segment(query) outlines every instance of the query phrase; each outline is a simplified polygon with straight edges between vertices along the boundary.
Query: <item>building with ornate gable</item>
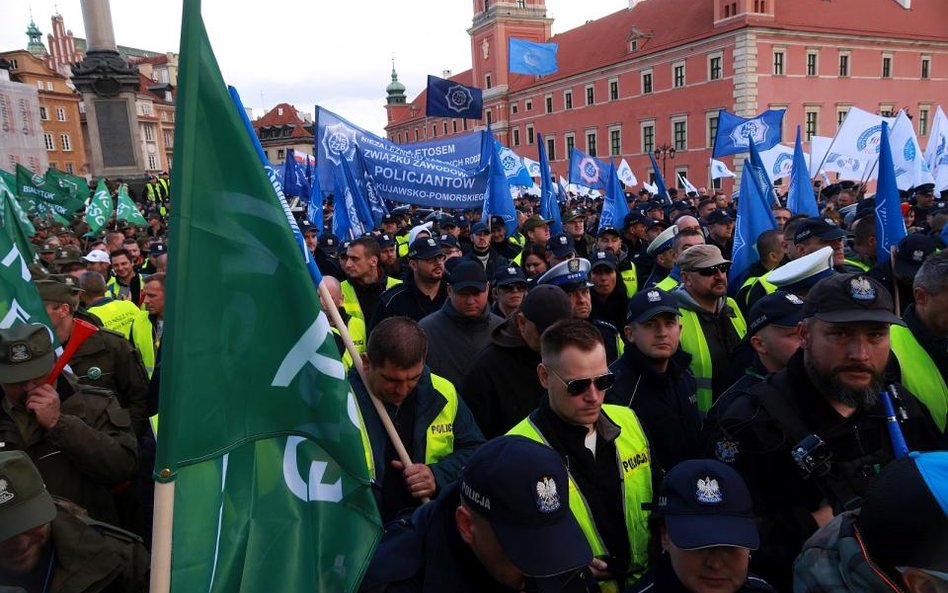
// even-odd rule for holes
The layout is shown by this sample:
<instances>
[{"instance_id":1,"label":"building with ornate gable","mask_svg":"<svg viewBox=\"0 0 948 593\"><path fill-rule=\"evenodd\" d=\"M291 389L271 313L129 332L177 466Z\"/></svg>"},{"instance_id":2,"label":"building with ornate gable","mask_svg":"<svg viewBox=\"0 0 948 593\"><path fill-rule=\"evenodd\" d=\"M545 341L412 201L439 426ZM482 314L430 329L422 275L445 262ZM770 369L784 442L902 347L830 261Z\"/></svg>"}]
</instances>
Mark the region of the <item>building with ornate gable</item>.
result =
<instances>
[{"instance_id":1,"label":"building with ornate gable","mask_svg":"<svg viewBox=\"0 0 948 593\"><path fill-rule=\"evenodd\" d=\"M252 124L264 150L266 158L275 165L284 163L286 150L292 148L296 152L312 155L314 144L314 122L311 114L298 111L295 107L287 103L280 103L258 119L254 120Z\"/></svg>"},{"instance_id":2,"label":"building with ornate gable","mask_svg":"<svg viewBox=\"0 0 948 593\"><path fill-rule=\"evenodd\" d=\"M542 132L554 173L565 176L572 146L601 158L626 158L640 179L653 176L647 153L670 147L658 161L668 178L678 172L699 186L708 184L709 158L720 108L748 118L767 109L786 109L782 141L791 145L798 125L807 141L812 135L832 136L852 105L889 115L903 108L912 116L921 145L926 145L936 106L948 99L948 11L943 0L630 0L627 8L551 37L544 0L474 0L470 35L472 68L450 78L484 90L484 118L480 121L425 117L425 91L408 102L388 85L386 134L391 141L405 143L457 134L490 125L501 141L525 156L536 159L536 135ZM507 73L507 38L558 43L558 72L541 77ZM739 155L722 159L736 171L744 159Z\"/></svg>"}]
</instances>

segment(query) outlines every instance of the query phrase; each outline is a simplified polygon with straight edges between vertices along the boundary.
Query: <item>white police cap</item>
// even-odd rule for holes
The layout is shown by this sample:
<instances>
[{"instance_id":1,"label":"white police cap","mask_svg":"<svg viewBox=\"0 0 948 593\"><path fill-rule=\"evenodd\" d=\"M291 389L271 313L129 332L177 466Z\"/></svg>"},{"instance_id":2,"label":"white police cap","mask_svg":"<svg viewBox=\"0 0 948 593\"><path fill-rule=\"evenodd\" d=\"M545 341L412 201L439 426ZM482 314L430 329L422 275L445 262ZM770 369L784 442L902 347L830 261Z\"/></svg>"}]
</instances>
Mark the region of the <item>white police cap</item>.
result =
<instances>
[{"instance_id":1,"label":"white police cap","mask_svg":"<svg viewBox=\"0 0 948 593\"><path fill-rule=\"evenodd\" d=\"M674 238L678 234L679 229L676 225L672 225L656 236L649 244L646 250L647 254L651 255L661 253L671 248Z\"/></svg>"},{"instance_id":2,"label":"white police cap","mask_svg":"<svg viewBox=\"0 0 948 593\"><path fill-rule=\"evenodd\" d=\"M771 271L766 277L769 282L788 292L807 289L823 278L833 274L833 248L828 245L814 252L791 261Z\"/></svg>"}]
</instances>

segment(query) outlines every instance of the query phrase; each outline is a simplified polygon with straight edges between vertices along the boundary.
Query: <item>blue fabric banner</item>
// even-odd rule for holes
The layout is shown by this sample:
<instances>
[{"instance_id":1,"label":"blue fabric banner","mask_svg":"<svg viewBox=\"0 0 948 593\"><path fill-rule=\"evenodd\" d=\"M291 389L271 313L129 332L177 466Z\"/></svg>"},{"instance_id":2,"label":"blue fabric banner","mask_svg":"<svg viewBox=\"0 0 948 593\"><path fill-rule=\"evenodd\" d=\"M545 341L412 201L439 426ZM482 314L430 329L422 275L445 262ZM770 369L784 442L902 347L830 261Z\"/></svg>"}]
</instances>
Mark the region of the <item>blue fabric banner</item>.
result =
<instances>
[{"instance_id":1,"label":"blue fabric banner","mask_svg":"<svg viewBox=\"0 0 948 593\"><path fill-rule=\"evenodd\" d=\"M752 140L757 146L758 150L764 151L769 149L781 142L782 122L785 110L769 110L753 118L743 118L722 109L718 115L718 124L712 156L716 158L748 151Z\"/></svg>"},{"instance_id":2,"label":"blue fabric banner","mask_svg":"<svg viewBox=\"0 0 948 593\"><path fill-rule=\"evenodd\" d=\"M757 147L756 142L750 140L749 147L752 178L755 183L760 194L765 197L769 204L775 202L775 192L766 168L763 162Z\"/></svg>"},{"instance_id":3,"label":"blue fabric banner","mask_svg":"<svg viewBox=\"0 0 948 593\"><path fill-rule=\"evenodd\" d=\"M575 148L573 148L570 154L569 173L569 183L574 184L592 189L605 189L609 181L608 172L611 166L607 163L589 155Z\"/></svg>"},{"instance_id":4,"label":"blue fabric banner","mask_svg":"<svg viewBox=\"0 0 948 593\"><path fill-rule=\"evenodd\" d=\"M510 191L510 187L500 161L500 157L497 142L488 143L492 147L487 169L489 173L489 180L483 207L481 221L489 225L491 216L498 215L504 219L508 237L517 231L518 222L516 209Z\"/></svg>"},{"instance_id":5,"label":"blue fabric banner","mask_svg":"<svg viewBox=\"0 0 948 593\"><path fill-rule=\"evenodd\" d=\"M494 137L494 142L498 151L500 161L509 184L515 186L532 187L534 182L527 167L524 162L523 158L510 148L502 145Z\"/></svg>"},{"instance_id":6,"label":"blue fabric banner","mask_svg":"<svg viewBox=\"0 0 948 593\"><path fill-rule=\"evenodd\" d=\"M757 237L766 230L776 229L777 225L772 212L768 198L762 193L754 179L753 165L745 159L741 180L731 258L732 265L729 277L729 292L735 295L746 278L748 269L759 259L756 247Z\"/></svg>"},{"instance_id":7,"label":"blue fabric banner","mask_svg":"<svg viewBox=\"0 0 948 593\"><path fill-rule=\"evenodd\" d=\"M669 198L666 184L660 169L652 153L648 153L654 173L655 179L655 185L657 188L657 196L665 201L670 201L670 196Z\"/></svg>"},{"instance_id":8,"label":"blue fabric banner","mask_svg":"<svg viewBox=\"0 0 948 593\"><path fill-rule=\"evenodd\" d=\"M537 75L548 75L556 72L558 68L557 59L558 43L540 43L509 37L509 58L508 69L510 73Z\"/></svg>"},{"instance_id":9,"label":"blue fabric banner","mask_svg":"<svg viewBox=\"0 0 948 593\"><path fill-rule=\"evenodd\" d=\"M905 237L907 233L901 211L901 202L896 180L896 172L889 140L890 129L887 122L882 122L880 153L878 165L878 175L875 211L875 216L877 251L876 257L878 262L889 261L890 257L890 247L897 246L900 240Z\"/></svg>"},{"instance_id":10,"label":"blue fabric banner","mask_svg":"<svg viewBox=\"0 0 948 593\"><path fill-rule=\"evenodd\" d=\"M801 139L801 130L799 126L797 128L790 185L788 192L787 206L793 214L805 214L810 217L820 216L809 173L809 168L803 151Z\"/></svg>"},{"instance_id":11,"label":"blue fabric banner","mask_svg":"<svg viewBox=\"0 0 948 593\"><path fill-rule=\"evenodd\" d=\"M563 230L557 194L551 177L549 164L545 145L542 134L537 133L538 156L540 168L541 206L541 215L544 219L552 221L550 224L550 231L554 234L563 232Z\"/></svg>"},{"instance_id":12,"label":"blue fabric banner","mask_svg":"<svg viewBox=\"0 0 948 593\"><path fill-rule=\"evenodd\" d=\"M317 128L315 139L317 158L317 173L321 187L334 187L334 168L345 162L359 167L356 153L360 154L362 171L353 172L356 178L366 175L379 199L436 208L477 208L482 206L487 186L488 168L481 165L481 152L486 143L481 137L483 132L416 145L397 145L355 126L341 117L317 106ZM473 164L468 166L458 166L448 161L459 159Z\"/></svg>"},{"instance_id":13,"label":"blue fabric banner","mask_svg":"<svg viewBox=\"0 0 948 593\"><path fill-rule=\"evenodd\" d=\"M475 119L481 119L483 105L481 89L464 85L456 82L429 75L427 79L426 114L430 117L441 117Z\"/></svg>"},{"instance_id":14,"label":"blue fabric banner","mask_svg":"<svg viewBox=\"0 0 948 593\"><path fill-rule=\"evenodd\" d=\"M615 165L610 165L606 174L608 181L599 224L599 230L606 226L611 226L621 230L625 217L629 212L627 201L625 195L623 186L618 177Z\"/></svg>"}]
</instances>

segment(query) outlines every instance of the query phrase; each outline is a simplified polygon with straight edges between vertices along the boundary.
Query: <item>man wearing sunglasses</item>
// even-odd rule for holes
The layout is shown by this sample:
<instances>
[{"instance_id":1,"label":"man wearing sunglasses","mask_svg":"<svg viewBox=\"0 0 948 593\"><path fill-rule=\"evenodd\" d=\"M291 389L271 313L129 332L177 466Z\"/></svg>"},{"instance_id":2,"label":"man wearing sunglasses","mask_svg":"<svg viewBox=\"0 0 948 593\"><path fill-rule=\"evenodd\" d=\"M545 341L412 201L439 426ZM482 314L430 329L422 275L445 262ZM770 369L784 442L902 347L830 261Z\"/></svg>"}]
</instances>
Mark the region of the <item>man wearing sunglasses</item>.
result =
<instances>
[{"instance_id":1,"label":"man wearing sunglasses","mask_svg":"<svg viewBox=\"0 0 948 593\"><path fill-rule=\"evenodd\" d=\"M641 505L652 500L653 480L649 443L635 414L626 406L604 405L605 394L615 381L607 366L606 353L601 334L594 326L583 320L571 319L554 323L541 337L541 363L537 369L540 382L547 392L539 407L510 431L549 445L563 457L569 470L570 496L577 495L583 504L570 506L592 549L594 558L589 566L595 577L621 589L639 578L646 569L648 541L648 514Z\"/></svg>"},{"instance_id":2,"label":"man wearing sunglasses","mask_svg":"<svg viewBox=\"0 0 948 593\"><path fill-rule=\"evenodd\" d=\"M731 262L723 257L718 246L704 244L692 246L683 252L678 260L682 282L675 292L682 317L681 347L692 356L690 368L697 381L697 401L699 410L706 413L714 400L729 387L731 376L731 355L746 333L745 321L734 300L727 296L729 270Z\"/></svg>"}]
</instances>

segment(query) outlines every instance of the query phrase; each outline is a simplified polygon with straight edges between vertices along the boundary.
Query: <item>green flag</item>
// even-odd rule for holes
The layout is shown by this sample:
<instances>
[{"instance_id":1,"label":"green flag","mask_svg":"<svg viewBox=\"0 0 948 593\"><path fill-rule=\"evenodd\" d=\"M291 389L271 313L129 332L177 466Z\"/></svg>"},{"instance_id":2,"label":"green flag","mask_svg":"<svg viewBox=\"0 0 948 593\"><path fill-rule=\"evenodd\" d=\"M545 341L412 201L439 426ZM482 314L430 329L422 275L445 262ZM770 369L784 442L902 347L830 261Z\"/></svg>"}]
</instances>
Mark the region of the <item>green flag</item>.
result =
<instances>
[{"instance_id":1,"label":"green flag","mask_svg":"<svg viewBox=\"0 0 948 593\"><path fill-rule=\"evenodd\" d=\"M119 186L116 211L116 220L123 220L134 226L143 227L147 226L147 222L129 195L127 185L123 183Z\"/></svg>"},{"instance_id":2,"label":"green flag","mask_svg":"<svg viewBox=\"0 0 948 593\"><path fill-rule=\"evenodd\" d=\"M95 192L90 202L86 208L85 217L85 221L88 225L90 230L85 234L88 236L94 236L105 226L111 216L113 209L113 202L108 188L104 180L100 179Z\"/></svg>"},{"instance_id":3,"label":"green flag","mask_svg":"<svg viewBox=\"0 0 948 593\"><path fill-rule=\"evenodd\" d=\"M12 189L7 180L6 176L0 176L0 195L4 201L9 200L14 214L19 222L23 233L28 237L33 237L36 231L30 219L15 196Z\"/></svg>"},{"instance_id":4,"label":"green flag","mask_svg":"<svg viewBox=\"0 0 948 593\"><path fill-rule=\"evenodd\" d=\"M15 187L16 189L16 174L0 169L0 178L6 183L8 188L16 194Z\"/></svg>"},{"instance_id":5,"label":"green flag","mask_svg":"<svg viewBox=\"0 0 948 593\"><path fill-rule=\"evenodd\" d=\"M78 199L84 203L89 198L90 190L88 183L84 178L69 174L50 167L46 173L46 179L53 183L63 191L69 197Z\"/></svg>"},{"instance_id":6,"label":"green flag","mask_svg":"<svg viewBox=\"0 0 948 593\"><path fill-rule=\"evenodd\" d=\"M175 480L172 591L352 591L357 587L381 531L371 490L358 413L333 338L288 221L290 214L271 186L227 90L208 41L197 1L185 0L183 9L173 190L176 200L172 214L161 372L160 415L156 477L161 481Z\"/></svg>"},{"instance_id":7,"label":"green flag","mask_svg":"<svg viewBox=\"0 0 948 593\"><path fill-rule=\"evenodd\" d=\"M16 168L16 192L20 198L29 204L30 210L34 210L43 217L49 211L53 211L62 216L67 216L79 210L84 206L84 202L74 197L70 197L64 190L41 175L34 174L28 169L17 163Z\"/></svg>"},{"instance_id":8,"label":"green flag","mask_svg":"<svg viewBox=\"0 0 948 593\"><path fill-rule=\"evenodd\" d=\"M7 184L0 179L0 205L2 216L0 231L0 328L7 328L19 322L32 323L39 322L51 327L48 316L35 284L31 281L31 275L28 267L34 257L31 243L24 233L13 207L14 197Z\"/></svg>"}]
</instances>

